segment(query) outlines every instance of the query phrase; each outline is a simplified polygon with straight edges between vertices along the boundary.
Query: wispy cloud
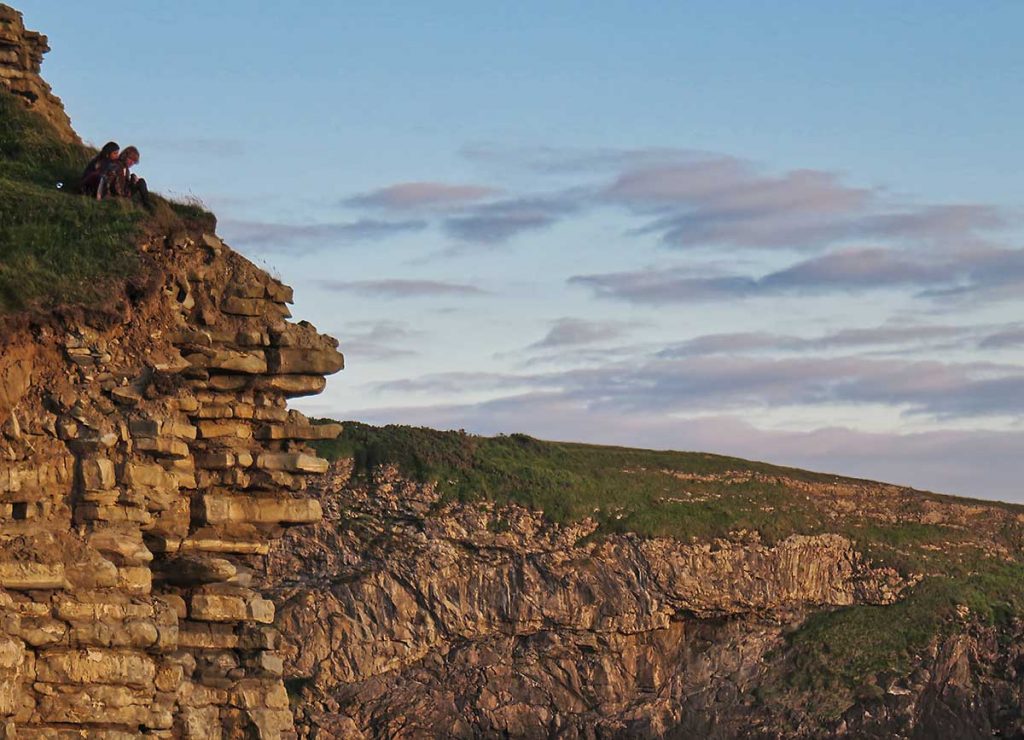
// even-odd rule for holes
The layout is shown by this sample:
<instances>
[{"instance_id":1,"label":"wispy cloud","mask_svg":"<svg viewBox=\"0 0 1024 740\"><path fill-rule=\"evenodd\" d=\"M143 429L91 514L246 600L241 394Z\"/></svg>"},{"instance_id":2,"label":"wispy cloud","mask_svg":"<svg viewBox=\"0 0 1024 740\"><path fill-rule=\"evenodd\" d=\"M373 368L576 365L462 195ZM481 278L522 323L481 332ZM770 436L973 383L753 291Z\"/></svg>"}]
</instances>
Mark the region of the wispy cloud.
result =
<instances>
[{"instance_id":1,"label":"wispy cloud","mask_svg":"<svg viewBox=\"0 0 1024 740\"><path fill-rule=\"evenodd\" d=\"M539 147L525 150L503 150L493 147L474 147L463 153L472 160L505 167L523 167L543 175L574 175L586 179L577 190L581 206L621 205L647 221L632 233L653 235L672 247L720 246L724 247L779 248L822 251L853 240L892 240L950 244L981 241L990 233L1007 227L1010 218L994 206L972 203L904 203L880 187L850 185L841 172L804 168L773 173L744 158L703 151L665 148L577 150Z\"/></svg>"},{"instance_id":2,"label":"wispy cloud","mask_svg":"<svg viewBox=\"0 0 1024 740\"><path fill-rule=\"evenodd\" d=\"M471 159L504 169L525 168L541 176L575 179L575 184L553 194L514 194L497 201L475 202L498 194L495 189L477 185L449 185L434 181L401 183L351 197L344 203L355 207L398 209L434 207L441 216L441 228L450 235L465 242L492 244L504 242L520 234L549 228L567 217L614 205L626 209L643 221L629 232L637 236L651 235L669 247L764 248L827 252L860 241L952 247L969 243L982 244L1009 225L1009 216L995 206L973 203L906 203L879 187L851 185L840 172L804 168L772 173L751 161L729 155L669 148L573 150L541 147L523 151L476 147L464 152Z\"/></svg>"},{"instance_id":3,"label":"wispy cloud","mask_svg":"<svg viewBox=\"0 0 1024 740\"><path fill-rule=\"evenodd\" d=\"M353 366L361 360L378 361L388 361L411 357L420 353L412 347L425 333L412 329L407 323L392 321L379 321L377 322L359 322L349 325L346 332L336 332L337 336L345 337L341 347L345 354L348 366Z\"/></svg>"},{"instance_id":4,"label":"wispy cloud","mask_svg":"<svg viewBox=\"0 0 1024 740\"><path fill-rule=\"evenodd\" d=\"M999 349L1020 347L1024 347L1024 326L1016 325L991 334L985 337L980 341L978 346L983 349Z\"/></svg>"},{"instance_id":5,"label":"wispy cloud","mask_svg":"<svg viewBox=\"0 0 1024 740\"><path fill-rule=\"evenodd\" d=\"M344 205L394 210L410 210L437 207L448 207L470 203L498 195L501 191L496 188L477 185L456 185L437 182L407 182L396 184L353 196L343 201Z\"/></svg>"},{"instance_id":6,"label":"wispy cloud","mask_svg":"<svg viewBox=\"0 0 1024 740\"><path fill-rule=\"evenodd\" d=\"M463 210L444 219L443 229L451 236L466 242L489 244L503 243L525 232L540 230L552 226L570 214L578 212L582 207L573 193L558 193L549 195L533 195L487 203Z\"/></svg>"},{"instance_id":7,"label":"wispy cloud","mask_svg":"<svg viewBox=\"0 0 1024 740\"><path fill-rule=\"evenodd\" d=\"M528 349L541 350L575 347L616 340L625 335L637 323L622 321L599 321L566 317L553 321L551 327L545 337L529 346Z\"/></svg>"},{"instance_id":8,"label":"wispy cloud","mask_svg":"<svg viewBox=\"0 0 1024 740\"><path fill-rule=\"evenodd\" d=\"M636 232L657 234L667 245L679 247L709 246L758 247L821 250L853 240L868 239L953 243L980 239L987 233L1007 226L1007 218L995 207L979 204L902 204L880 188L848 185L840 173L810 169L798 169L776 174L764 171L753 163L733 156L683 151L654 150L625 153L617 160L620 171L600 195L604 201L620 204L652 219Z\"/></svg>"},{"instance_id":9,"label":"wispy cloud","mask_svg":"<svg viewBox=\"0 0 1024 740\"><path fill-rule=\"evenodd\" d=\"M937 418L1014 417L1024 414L1024 368L990 363L957 363L928 360L865 357L859 356L782 358L720 355L671 357L655 355L648 358L578 369L541 373L443 373L377 384L376 390L456 394L468 389L504 394L513 391L542 393L578 402L593 408L612 408L632 413L668 414L733 409L757 409L830 406L840 404L888 406L903 413Z\"/></svg>"},{"instance_id":10,"label":"wispy cloud","mask_svg":"<svg viewBox=\"0 0 1024 740\"><path fill-rule=\"evenodd\" d=\"M738 354L754 352L816 352L833 349L897 348L902 351L940 343L943 347L958 340L966 345L971 337L977 336L981 329L975 326L923 325L908 324L903 326L889 325L866 328L848 328L814 337L804 337L763 332L745 332L710 334L673 344L659 351L657 356L668 358L720 354Z\"/></svg>"},{"instance_id":11,"label":"wispy cloud","mask_svg":"<svg viewBox=\"0 0 1024 740\"><path fill-rule=\"evenodd\" d=\"M229 220L220 223L220 230L228 240L245 247L261 249L272 248L284 251L322 248L332 246L340 246L390 238L403 233L421 231L427 227L427 222L422 220L409 220L395 221L371 219L360 219L355 221L305 224L289 224L269 222Z\"/></svg>"},{"instance_id":12,"label":"wispy cloud","mask_svg":"<svg viewBox=\"0 0 1024 740\"><path fill-rule=\"evenodd\" d=\"M379 280L344 281L334 280L317 280L317 286L330 291L356 293L369 296L388 298L415 298L428 297L477 296L487 295L488 291L474 285L435 280L417 279L383 279Z\"/></svg>"},{"instance_id":13,"label":"wispy cloud","mask_svg":"<svg viewBox=\"0 0 1024 740\"><path fill-rule=\"evenodd\" d=\"M850 248L806 259L785 268L759 277L744 275L700 275L694 266L664 268L652 267L639 270L569 277L569 283L590 288L597 296L642 304L688 303L789 294L816 294L832 292L859 292L886 289L912 289L919 297L965 301L984 301L1016 296L1016 290L1024 284L1024 250L992 249L948 255L925 255L884 248Z\"/></svg>"}]
</instances>

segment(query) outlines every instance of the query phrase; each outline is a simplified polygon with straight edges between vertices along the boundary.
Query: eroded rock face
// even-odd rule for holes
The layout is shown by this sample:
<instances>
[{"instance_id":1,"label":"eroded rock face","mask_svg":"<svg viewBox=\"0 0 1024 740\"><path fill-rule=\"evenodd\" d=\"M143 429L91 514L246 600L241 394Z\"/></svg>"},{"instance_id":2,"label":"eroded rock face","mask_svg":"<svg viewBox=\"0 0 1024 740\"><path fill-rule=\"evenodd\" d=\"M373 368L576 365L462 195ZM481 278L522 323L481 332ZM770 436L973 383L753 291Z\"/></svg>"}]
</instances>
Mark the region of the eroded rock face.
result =
<instances>
[{"instance_id":1,"label":"eroded rock face","mask_svg":"<svg viewBox=\"0 0 1024 740\"><path fill-rule=\"evenodd\" d=\"M273 738L293 735L292 715L284 686L274 605L254 586L253 579L272 543L288 527L320 520L320 502L305 493L308 478L327 469L303 441L338 435L338 425L316 426L286 405L288 397L324 387L324 375L342 368L337 343L308 324L287 322L290 291L208 234L143 244L162 281L148 296L126 304L122 321L99 328L72 318L6 339L0 358L0 727L21 737L94 737Z\"/></svg>"},{"instance_id":2,"label":"eroded rock face","mask_svg":"<svg viewBox=\"0 0 1024 740\"><path fill-rule=\"evenodd\" d=\"M658 737L710 731L725 704L732 713L729 725L734 736L745 716L754 719L750 693L768 670L764 656L782 643L783 630L814 608L862 603L891 603L907 585L892 570L868 567L848 539L836 535L792 536L770 547L755 538L698 544L626 535L587 541L596 524L554 525L537 513L513 506L441 504L434 489L402 480L394 471L381 471L372 486L351 479L345 463L335 466L318 496L326 513L322 524L283 539L268 562L268 593L279 604L276 622L285 638L286 672L301 700L296 704L299 727L307 737L539 737Z\"/></svg>"},{"instance_id":3,"label":"eroded rock face","mask_svg":"<svg viewBox=\"0 0 1024 740\"><path fill-rule=\"evenodd\" d=\"M68 142L80 143L60 100L52 92L50 87L39 74L43 56L49 49L46 35L25 29L21 13L4 4L0 4L0 84L20 97L30 107L51 123L62 139Z\"/></svg>"}]
</instances>

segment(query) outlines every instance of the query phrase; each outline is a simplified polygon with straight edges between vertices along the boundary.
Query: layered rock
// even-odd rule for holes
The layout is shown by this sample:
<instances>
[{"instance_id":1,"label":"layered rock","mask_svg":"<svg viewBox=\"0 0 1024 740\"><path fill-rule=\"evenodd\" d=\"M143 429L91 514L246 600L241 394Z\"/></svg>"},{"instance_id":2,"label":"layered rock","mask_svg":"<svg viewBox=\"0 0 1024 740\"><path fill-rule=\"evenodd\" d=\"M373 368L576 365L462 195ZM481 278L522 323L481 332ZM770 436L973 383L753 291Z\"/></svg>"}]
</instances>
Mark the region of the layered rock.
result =
<instances>
[{"instance_id":1,"label":"layered rock","mask_svg":"<svg viewBox=\"0 0 1024 740\"><path fill-rule=\"evenodd\" d=\"M327 469L305 442L338 435L338 425L315 426L287 406L287 398L322 391L325 376L343 367L335 342L306 323L288 322L291 290L241 258L213 236L196 234L142 244L159 280L146 295L122 302L122 319L99 328L80 318L57 321L6 339L0 359L0 625L0 725L22 737L285 737L292 734L292 717L284 687L274 606L252 583L271 542L291 526L318 521L320 503L305 493L308 478Z\"/></svg>"},{"instance_id":2,"label":"layered rock","mask_svg":"<svg viewBox=\"0 0 1024 740\"><path fill-rule=\"evenodd\" d=\"M752 692L771 666L766 656L784 643L783 632L814 609L860 603L891 604L911 582L864 562L849 539L836 535L792 536L769 546L753 535L699 544L621 534L594 539L595 521L561 526L521 507L443 502L432 486L413 484L385 468L369 483L350 477L350 462L342 461L316 492L326 513L322 523L281 540L268 563L268 593L279 604L277 622L285 638L286 673L299 697L296 718L305 737L642 737L691 736L718 723L719 737L737 736L744 720L753 721ZM723 705L732 719L721 724Z\"/></svg>"},{"instance_id":3,"label":"layered rock","mask_svg":"<svg viewBox=\"0 0 1024 740\"><path fill-rule=\"evenodd\" d=\"M61 138L67 142L80 143L60 100L52 92L50 87L39 74L43 55L50 50L46 36L34 31L26 30L21 13L4 4L0 4L0 84L15 94L50 123Z\"/></svg>"}]
</instances>

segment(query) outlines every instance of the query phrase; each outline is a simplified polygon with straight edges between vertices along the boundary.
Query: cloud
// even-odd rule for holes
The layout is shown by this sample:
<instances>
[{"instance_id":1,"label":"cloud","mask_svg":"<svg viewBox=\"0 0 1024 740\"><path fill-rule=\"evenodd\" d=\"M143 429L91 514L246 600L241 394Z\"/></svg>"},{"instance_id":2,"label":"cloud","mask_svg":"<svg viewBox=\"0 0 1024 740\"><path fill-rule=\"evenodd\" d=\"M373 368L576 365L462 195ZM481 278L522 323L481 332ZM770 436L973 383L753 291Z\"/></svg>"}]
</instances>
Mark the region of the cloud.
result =
<instances>
[{"instance_id":1,"label":"cloud","mask_svg":"<svg viewBox=\"0 0 1024 740\"><path fill-rule=\"evenodd\" d=\"M1024 250L981 250L953 255L921 255L890 249L873 247L844 249L800 261L784 269L759 277L740 275L700 275L694 266L661 268L653 267L633 271L571 276L568 283L590 288L597 296L642 304L688 303L790 294L812 294L830 292L859 292L886 289L909 288L919 290L922 298L981 301L1017 296L1016 289L1024 285Z\"/></svg>"},{"instance_id":2,"label":"cloud","mask_svg":"<svg viewBox=\"0 0 1024 740\"><path fill-rule=\"evenodd\" d=\"M749 160L724 154L671 148L622 149L561 149L550 147L504 150L493 147L473 147L463 153L475 161L507 168L517 166L546 175L589 177L594 179L578 189L581 207L621 205L647 221L632 234L654 234L666 245L679 248L716 246L758 248L779 248L822 251L853 240L911 241L950 246L982 240L988 233L1006 228L1010 221L1005 213L991 205L969 203L902 203L883 189L848 184L841 172L804 168L771 173ZM602 185L596 178L607 178Z\"/></svg>"},{"instance_id":3,"label":"cloud","mask_svg":"<svg viewBox=\"0 0 1024 740\"><path fill-rule=\"evenodd\" d=\"M337 292L350 292L377 297L394 298L444 297L457 296L476 296L487 295L488 292L476 286L435 280L401 279L384 279L380 280L345 281L333 280L319 280L316 284L325 289Z\"/></svg>"},{"instance_id":4,"label":"cloud","mask_svg":"<svg viewBox=\"0 0 1024 740\"><path fill-rule=\"evenodd\" d=\"M842 173L805 167L773 173L747 159L723 154L670 148L573 150L550 147L511 149L476 147L464 150L464 155L476 162L499 167L504 172L517 167L543 176L576 181L554 194L521 194L478 204L499 194L498 190L480 185L455 185L429 181L400 183L350 198L344 203L357 207L397 210L430 208L443 216L439 224L444 232L461 241L482 244L500 244L524 233L548 228L569 216L611 206L625 208L642 221L627 232L635 236L653 235L664 245L677 248L712 247L763 248L826 252L860 241L955 250L967 244L987 244L990 235L1012 225L1007 213L995 206L973 203L911 203L900 201L882 188L851 185Z\"/></svg>"},{"instance_id":5,"label":"cloud","mask_svg":"<svg viewBox=\"0 0 1024 740\"><path fill-rule=\"evenodd\" d=\"M622 337L636 323L617 321L597 321L567 317L554 321L546 336L528 347L535 350L574 347L609 341Z\"/></svg>"},{"instance_id":6,"label":"cloud","mask_svg":"<svg viewBox=\"0 0 1024 740\"><path fill-rule=\"evenodd\" d=\"M387 321L359 322L349 325L350 332L337 332L337 336L345 337L341 348L345 354L347 365L352 366L362 360L384 360L388 361L415 356L418 352L410 348L410 344L416 341L423 336L423 332L411 329L405 322Z\"/></svg>"},{"instance_id":7,"label":"cloud","mask_svg":"<svg viewBox=\"0 0 1024 740\"><path fill-rule=\"evenodd\" d=\"M1017 417L1024 413L1024 367L991 363L957 363L926 360L848 356L833 357L667 356L656 354L649 357L568 370L527 373L442 373L375 384L375 390L457 395L468 390L504 394L514 391L541 393L581 403L588 407L658 415L743 409L750 410L827 407L838 405L875 405L914 415L936 418Z\"/></svg>"},{"instance_id":8,"label":"cloud","mask_svg":"<svg viewBox=\"0 0 1024 740\"><path fill-rule=\"evenodd\" d=\"M407 182L396 184L354 196L343 201L344 205L395 210L405 210L434 207L447 207L474 202L499 194L501 191L495 188L475 185L453 185L436 182Z\"/></svg>"},{"instance_id":9,"label":"cloud","mask_svg":"<svg viewBox=\"0 0 1024 740\"><path fill-rule=\"evenodd\" d=\"M765 276L760 282L767 289L826 289L833 288L849 290L879 287L935 284L949 281L957 274L958 266L950 262L936 263L904 255L891 249L863 248L844 250L805 260L785 269Z\"/></svg>"},{"instance_id":10,"label":"cloud","mask_svg":"<svg viewBox=\"0 0 1024 740\"><path fill-rule=\"evenodd\" d=\"M983 338L978 344L979 348L986 349L999 349L1020 347L1024 346L1024 326L1018 325L991 334Z\"/></svg>"},{"instance_id":11,"label":"cloud","mask_svg":"<svg viewBox=\"0 0 1024 740\"><path fill-rule=\"evenodd\" d=\"M550 227L568 215L579 211L582 207L573 193L560 193L552 195L527 196L478 205L446 218L443 223L443 229L451 236L462 241L485 244L503 243L524 232L540 230Z\"/></svg>"},{"instance_id":12,"label":"cloud","mask_svg":"<svg viewBox=\"0 0 1024 740\"><path fill-rule=\"evenodd\" d=\"M283 248L287 250L299 248L310 249L344 245L385 239L404 233L420 231L427 227L427 222L420 220L391 221L371 219L360 219L356 221L308 224L287 224L267 222L229 220L220 223L220 228L228 240L252 248Z\"/></svg>"},{"instance_id":13,"label":"cloud","mask_svg":"<svg viewBox=\"0 0 1024 740\"><path fill-rule=\"evenodd\" d=\"M368 387L377 392L428 393L433 394L481 391L492 391L498 388L524 387L530 385L531 378L508 373L473 372L451 372L431 374L417 377L403 378L372 383Z\"/></svg>"},{"instance_id":14,"label":"cloud","mask_svg":"<svg viewBox=\"0 0 1024 740\"><path fill-rule=\"evenodd\" d=\"M876 348L891 347L903 350L937 342L946 343L963 340L979 331L979 327L971 326L925 325L910 325L904 326L884 325L878 327L844 329L815 337L803 337L762 332L746 332L711 334L698 337L671 345L658 352L658 357L671 358L706 355L769 351L797 352L820 351L832 349Z\"/></svg>"},{"instance_id":15,"label":"cloud","mask_svg":"<svg viewBox=\"0 0 1024 740\"><path fill-rule=\"evenodd\" d=\"M597 297L616 299L638 304L659 305L673 303L691 303L748 297L759 294L759 282L753 278L741 276L694 277L692 267L659 269L653 268L640 270L591 275L577 275L569 278L567 283L590 288Z\"/></svg>"},{"instance_id":16,"label":"cloud","mask_svg":"<svg viewBox=\"0 0 1024 740\"><path fill-rule=\"evenodd\" d=\"M820 250L852 239L913 240L949 243L980 239L984 233L1007 226L1007 218L993 206L963 203L912 205L900 204L878 188L855 187L844 183L839 173L802 168L778 174L765 173L749 161L730 156L690 152L662 152L663 162L654 161L650 153L636 152L622 163L623 169L601 195L602 200L623 205L640 214L655 217L636 233L657 233L665 244L678 247L709 246L765 247Z\"/></svg>"},{"instance_id":17,"label":"cloud","mask_svg":"<svg viewBox=\"0 0 1024 740\"><path fill-rule=\"evenodd\" d=\"M1009 249L991 248L958 255L964 274L963 278L953 285L936 287L923 292L924 297L950 301L956 304L978 303L995 301L1019 299L1024 288L1024 249Z\"/></svg>"}]
</instances>

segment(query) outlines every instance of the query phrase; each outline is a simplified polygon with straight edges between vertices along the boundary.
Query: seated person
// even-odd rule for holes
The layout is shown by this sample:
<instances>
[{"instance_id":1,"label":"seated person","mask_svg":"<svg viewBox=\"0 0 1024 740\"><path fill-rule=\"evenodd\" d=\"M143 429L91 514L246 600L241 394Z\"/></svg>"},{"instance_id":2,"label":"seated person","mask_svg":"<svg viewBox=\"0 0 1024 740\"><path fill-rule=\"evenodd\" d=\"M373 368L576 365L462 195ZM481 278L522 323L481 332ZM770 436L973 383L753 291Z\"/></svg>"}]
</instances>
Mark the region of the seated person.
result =
<instances>
[{"instance_id":1,"label":"seated person","mask_svg":"<svg viewBox=\"0 0 1024 740\"><path fill-rule=\"evenodd\" d=\"M92 196L96 195L97 189L104 169L107 164L117 159L119 155L119 146L116 142L110 141L104 145L98 154L91 159L85 168L79 182L79 189L81 193Z\"/></svg>"},{"instance_id":2,"label":"seated person","mask_svg":"<svg viewBox=\"0 0 1024 740\"><path fill-rule=\"evenodd\" d=\"M146 181L129 172L130 168L140 161L140 155L138 149L133 146L128 146L123 150L118 158L107 162L103 168L96 194L97 199L102 199L108 197L118 197L133 198L136 194L147 210L150 206Z\"/></svg>"}]
</instances>

